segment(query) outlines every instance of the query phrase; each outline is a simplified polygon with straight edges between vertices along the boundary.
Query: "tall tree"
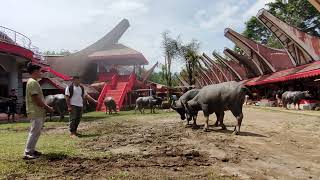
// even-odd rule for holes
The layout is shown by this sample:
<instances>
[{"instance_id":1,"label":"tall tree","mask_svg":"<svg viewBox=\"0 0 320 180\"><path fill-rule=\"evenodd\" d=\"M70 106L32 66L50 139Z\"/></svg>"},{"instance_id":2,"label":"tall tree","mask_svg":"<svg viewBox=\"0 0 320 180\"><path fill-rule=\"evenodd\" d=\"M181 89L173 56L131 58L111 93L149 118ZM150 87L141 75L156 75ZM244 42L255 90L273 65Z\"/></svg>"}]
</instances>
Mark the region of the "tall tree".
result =
<instances>
[{"instance_id":1,"label":"tall tree","mask_svg":"<svg viewBox=\"0 0 320 180\"><path fill-rule=\"evenodd\" d=\"M162 42L162 47L164 52L165 62L163 66L161 67L163 74L163 78L165 81L167 86L172 87L172 74L171 69L172 61L179 55L179 51L178 44L179 37L178 37L175 39L171 38L168 31L167 33L167 31L162 34L163 39Z\"/></svg>"},{"instance_id":2,"label":"tall tree","mask_svg":"<svg viewBox=\"0 0 320 180\"><path fill-rule=\"evenodd\" d=\"M195 79L197 76L197 70L201 65L199 60L200 56L199 57L198 52L200 45L200 43L196 40L192 40L191 42L185 45L181 44L177 47L179 47L180 56L184 61L185 65L185 69L187 74L188 83L191 85L194 85L196 80Z\"/></svg>"},{"instance_id":3,"label":"tall tree","mask_svg":"<svg viewBox=\"0 0 320 180\"><path fill-rule=\"evenodd\" d=\"M281 20L291 25L296 27L305 32L315 36L320 37L320 13L306 0L290 0L286 3L282 0L277 0L274 2L268 3L267 6L269 12ZM246 27L243 35L249 38L264 44L271 47L278 48L282 48L281 44L273 34L269 31L253 16L250 20L246 22ZM237 48L234 49L239 52Z\"/></svg>"}]
</instances>

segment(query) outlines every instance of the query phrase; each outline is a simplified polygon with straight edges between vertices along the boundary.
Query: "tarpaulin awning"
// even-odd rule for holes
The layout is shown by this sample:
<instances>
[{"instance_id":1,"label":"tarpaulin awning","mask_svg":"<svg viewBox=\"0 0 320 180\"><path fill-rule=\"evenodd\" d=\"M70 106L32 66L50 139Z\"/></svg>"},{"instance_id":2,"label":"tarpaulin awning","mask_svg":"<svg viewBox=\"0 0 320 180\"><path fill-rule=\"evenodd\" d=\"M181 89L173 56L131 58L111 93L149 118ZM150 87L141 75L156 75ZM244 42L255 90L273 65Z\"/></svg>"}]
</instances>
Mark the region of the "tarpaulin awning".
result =
<instances>
[{"instance_id":1,"label":"tarpaulin awning","mask_svg":"<svg viewBox=\"0 0 320 180\"><path fill-rule=\"evenodd\" d=\"M268 75L261 76L247 80L246 79L245 84L249 86L253 86L271 83L282 82L297 79L306 78L320 75L320 60L316 62L312 63L281 71L276 72Z\"/></svg>"}]
</instances>

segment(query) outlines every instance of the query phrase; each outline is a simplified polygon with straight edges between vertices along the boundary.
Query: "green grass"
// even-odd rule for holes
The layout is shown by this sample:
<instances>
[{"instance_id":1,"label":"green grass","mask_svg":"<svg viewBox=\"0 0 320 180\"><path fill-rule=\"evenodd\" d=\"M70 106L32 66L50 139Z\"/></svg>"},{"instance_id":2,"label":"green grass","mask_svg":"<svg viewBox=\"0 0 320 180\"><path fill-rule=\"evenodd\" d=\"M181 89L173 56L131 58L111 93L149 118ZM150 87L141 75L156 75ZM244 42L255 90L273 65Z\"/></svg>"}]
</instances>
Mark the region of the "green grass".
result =
<instances>
[{"instance_id":1,"label":"green grass","mask_svg":"<svg viewBox=\"0 0 320 180\"><path fill-rule=\"evenodd\" d=\"M15 173L24 173L28 169L29 165L22 159L25 145L28 134L28 130L31 124L28 123L16 123L12 124L0 124L0 175L3 175ZM61 155L62 154L73 155L77 154L77 149L75 146L78 140L71 141L66 132L59 134L49 134L45 132L41 136L38 143L37 148L46 154L52 155L57 154ZM63 122L45 122L45 128L54 128L64 126L67 124Z\"/></svg>"}]
</instances>

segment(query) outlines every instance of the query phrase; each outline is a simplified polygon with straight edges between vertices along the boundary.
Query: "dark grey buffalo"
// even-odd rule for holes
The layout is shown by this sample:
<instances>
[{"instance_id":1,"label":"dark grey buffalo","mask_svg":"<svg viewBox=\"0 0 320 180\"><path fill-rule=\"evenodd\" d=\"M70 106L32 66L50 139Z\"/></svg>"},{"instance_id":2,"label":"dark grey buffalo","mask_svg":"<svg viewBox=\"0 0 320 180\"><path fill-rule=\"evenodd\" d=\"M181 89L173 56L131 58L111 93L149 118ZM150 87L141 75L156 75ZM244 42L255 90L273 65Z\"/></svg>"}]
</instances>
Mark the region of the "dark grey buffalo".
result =
<instances>
[{"instance_id":1,"label":"dark grey buffalo","mask_svg":"<svg viewBox=\"0 0 320 180\"><path fill-rule=\"evenodd\" d=\"M155 110L156 104L162 99L157 97L152 96L149 96L145 97L141 97L137 98L136 103L135 112L135 114L138 109L141 113L141 114L144 113L144 108L149 107L151 109L151 113L155 113Z\"/></svg>"},{"instance_id":2,"label":"dark grey buffalo","mask_svg":"<svg viewBox=\"0 0 320 180\"><path fill-rule=\"evenodd\" d=\"M45 103L54 108L54 112L59 114L60 118L60 120L63 120L64 118L64 116L67 111L67 106L66 99L64 94L58 94L54 95L49 95L45 97ZM52 114L51 112L50 115L50 119L51 121Z\"/></svg>"},{"instance_id":3,"label":"dark grey buffalo","mask_svg":"<svg viewBox=\"0 0 320 180\"><path fill-rule=\"evenodd\" d=\"M229 110L233 113L237 120L237 124L234 130L234 134L239 134L243 116L242 109L245 98L246 93L248 93L248 89L241 83L233 81L229 81L231 82L226 82L218 84L209 85L202 88L199 92L192 100L188 101L187 105L192 114L193 113L202 110L206 119L204 129L206 131L208 130L209 114L215 113L222 129L227 129L223 122L224 115L224 111ZM196 122L193 123L196 124Z\"/></svg>"},{"instance_id":4,"label":"dark grey buffalo","mask_svg":"<svg viewBox=\"0 0 320 180\"><path fill-rule=\"evenodd\" d=\"M301 99L308 98L312 97L311 96L309 92L310 91L287 91L282 94L282 103L284 108L288 109L287 105L290 104L294 104L294 108L295 108L297 104L298 106L298 110L300 110L300 107L299 107Z\"/></svg>"},{"instance_id":5,"label":"dark grey buffalo","mask_svg":"<svg viewBox=\"0 0 320 180\"><path fill-rule=\"evenodd\" d=\"M179 99L172 104L171 108L175 110L176 112L180 114L181 121L187 119L187 126L189 123L189 121L194 120L194 124L195 123L197 116L197 112L194 112L194 114L190 114L190 112L187 106L187 102L192 99L199 93L199 89L192 89L183 94Z\"/></svg>"},{"instance_id":6,"label":"dark grey buffalo","mask_svg":"<svg viewBox=\"0 0 320 180\"><path fill-rule=\"evenodd\" d=\"M117 113L116 107L116 103L114 99L112 97L109 97L105 98L104 102L106 109L106 115L108 110L110 115L111 113L112 115L112 111L116 113Z\"/></svg>"}]
</instances>

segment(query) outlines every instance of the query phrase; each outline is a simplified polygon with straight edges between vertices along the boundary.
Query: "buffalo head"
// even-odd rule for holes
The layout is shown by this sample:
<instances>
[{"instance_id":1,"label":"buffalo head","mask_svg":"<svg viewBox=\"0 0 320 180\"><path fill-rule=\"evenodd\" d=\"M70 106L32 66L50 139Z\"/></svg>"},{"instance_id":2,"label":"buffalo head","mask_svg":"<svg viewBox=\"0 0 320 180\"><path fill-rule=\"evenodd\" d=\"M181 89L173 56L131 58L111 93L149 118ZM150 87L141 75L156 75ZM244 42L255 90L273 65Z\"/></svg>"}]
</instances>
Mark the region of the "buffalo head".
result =
<instances>
[{"instance_id":1,"label":"buffalo head","mask_svg":"<svg viewBox=\"0 0 320 180\"><path fill-rule=\"evenodd\" d=\"M312 96L310 92L308 91L303 91L303 94L305 98L311 98Z\"/></svg>"},{"instance_id":2,"label":"buffalo head","mask_svg":"<svg viewBox=\"0 0 320 180\"><path fill-rule=\"evenodd\" d=\"M180 114L180 116L181 120L185 120L186 118L185 114L185 110L184 108L178 100L177 104L176 102L174 102L171 104L171 108L175 110L176 112Z\"/></svg>"}]
</instances>

